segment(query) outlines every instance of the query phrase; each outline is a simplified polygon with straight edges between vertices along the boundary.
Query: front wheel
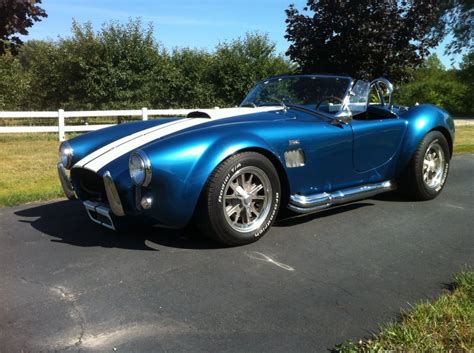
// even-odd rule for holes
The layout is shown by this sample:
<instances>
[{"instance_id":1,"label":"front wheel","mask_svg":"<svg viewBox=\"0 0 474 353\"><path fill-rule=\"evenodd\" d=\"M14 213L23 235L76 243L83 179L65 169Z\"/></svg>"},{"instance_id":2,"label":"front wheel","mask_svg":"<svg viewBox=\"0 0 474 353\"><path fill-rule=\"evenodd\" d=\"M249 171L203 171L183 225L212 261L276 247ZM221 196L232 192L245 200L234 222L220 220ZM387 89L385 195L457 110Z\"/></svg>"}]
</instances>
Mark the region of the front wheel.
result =
<instances>
[{"instance_id":1,"label":"front wheel","mask_svg":"<svg viewBox=\"0 0 474 353\"><path fill-rule=\"evenodd\" d=\"M448 143L443 134L437 131L432 131L426 135L418 147L401 181L401 186L410 197L419 200L429 200L435 198L442 190L446 181L449 169L450 152Z\"/></svg>"},{"instance_id":2,"label":"front wheel","mask_svg":"<svg viewBox=\"0 0 474 353\"><path fill-rule=\"evenodd\" d=\"M280 182L277 171L271 162L261 154L253 152L245 152L232 156L220 164L211 176L208 181L202 196L198 211L197 225L202 232L227 245L234 246L254 242L264 235L272 225L277 215L281 200Z\"/></svg>"}]
</instances>

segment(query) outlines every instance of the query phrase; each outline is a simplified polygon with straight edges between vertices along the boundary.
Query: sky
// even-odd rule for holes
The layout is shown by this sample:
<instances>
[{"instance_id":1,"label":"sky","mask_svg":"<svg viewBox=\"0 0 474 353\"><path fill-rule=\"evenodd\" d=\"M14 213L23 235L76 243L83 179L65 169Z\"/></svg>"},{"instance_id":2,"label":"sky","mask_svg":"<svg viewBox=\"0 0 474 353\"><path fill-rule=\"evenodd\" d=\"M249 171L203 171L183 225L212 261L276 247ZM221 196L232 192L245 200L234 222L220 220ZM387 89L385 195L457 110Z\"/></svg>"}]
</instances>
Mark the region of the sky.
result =
<instances>
[{"instance_id":1,"label":"sky","mask_svg":"<svg viewBox=\"0 0 474 353\"><path fill-rule=\"evenodd\" d=\"M29 29L29 35L24 39L55 39L59 36L66 37L70 35L70 30L73 18L82 23L89 21L93 24L94 28L99 29L104 22L114 21L125 22L130 18L141 17L144 23L153 23L156 40L169 49L176 47L193 47L211 50L220 42L234 39L244 36L246 32L257 32L265 33L275 42L279 53L284 53L289 45L285 38L285 10L291 2L301 10L307 1L305 0L127 0L43 0L42 6L49 16ZM449 37L435 51L445 66L451 66L451 58L444 55L444 47L449 41ZM460 60L460 56L454 58L457 64Z\"/></svg>"}]
</instances>

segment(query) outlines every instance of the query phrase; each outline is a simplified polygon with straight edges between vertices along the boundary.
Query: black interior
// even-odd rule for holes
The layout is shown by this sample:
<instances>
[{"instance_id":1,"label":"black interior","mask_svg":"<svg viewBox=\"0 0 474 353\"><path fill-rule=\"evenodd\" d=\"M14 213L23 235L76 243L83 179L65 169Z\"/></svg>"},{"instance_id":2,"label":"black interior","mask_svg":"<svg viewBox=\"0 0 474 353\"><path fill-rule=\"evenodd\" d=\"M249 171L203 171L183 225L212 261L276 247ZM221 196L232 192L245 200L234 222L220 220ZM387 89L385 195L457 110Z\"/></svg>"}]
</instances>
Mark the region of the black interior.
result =
<instances>
[{"instance_id":1,"label":"black interior","mask_svg":"<svg viewBox=\"0 0 474 353\"><path fill-rule=\"evenodd\" d=\"M393 112L388 109L384 106L380 105L369 105L366 110L367 111L356 114L353 118L357 120L369 120L388 119L392 119L397 118L397 115Z\"/></svg>"}]
</instances>

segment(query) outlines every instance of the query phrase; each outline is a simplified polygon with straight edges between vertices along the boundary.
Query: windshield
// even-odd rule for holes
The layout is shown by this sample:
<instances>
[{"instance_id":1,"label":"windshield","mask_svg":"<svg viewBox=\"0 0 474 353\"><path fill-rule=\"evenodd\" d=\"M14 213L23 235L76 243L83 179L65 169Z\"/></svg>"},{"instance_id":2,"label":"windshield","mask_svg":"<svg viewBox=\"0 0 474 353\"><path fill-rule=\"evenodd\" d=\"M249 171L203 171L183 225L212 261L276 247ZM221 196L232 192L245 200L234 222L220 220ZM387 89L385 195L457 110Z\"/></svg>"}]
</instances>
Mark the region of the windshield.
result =
<instances>
[{"instance_id":1,"label":"windshield","mask_svg":"<svg viewBox=\"0 0 474 353\"><path fill-rule=\"evenodd\" d=\"M276 78L263 81L256 85L242 103L241 106L253 106L284 105L297 105L308 109L320 111L327 113L334 114L342 109L346 95L351 84L351 79L347 77L325 76L311 75L313 76L292 76Z\"/></svg>"}]
</instances>

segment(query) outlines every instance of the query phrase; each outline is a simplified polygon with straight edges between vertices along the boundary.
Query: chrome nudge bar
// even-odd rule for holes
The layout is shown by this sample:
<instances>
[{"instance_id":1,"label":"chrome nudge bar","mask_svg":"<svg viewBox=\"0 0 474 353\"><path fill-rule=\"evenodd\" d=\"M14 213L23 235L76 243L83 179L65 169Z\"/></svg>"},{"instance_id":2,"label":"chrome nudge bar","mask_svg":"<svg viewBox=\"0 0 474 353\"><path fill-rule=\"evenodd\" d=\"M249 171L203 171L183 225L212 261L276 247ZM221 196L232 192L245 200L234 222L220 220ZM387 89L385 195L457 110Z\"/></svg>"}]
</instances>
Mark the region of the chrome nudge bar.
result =
<instances>
[{"instance_id":1,"label":"chrome nudge bar","mask_svg":"<svg viewBox=\"0 0 474 353\"><path fill-rule=\"evenodd\" d=\"M94 222L110 229L115 230L115 227L110 215L111 211L110 208L96 202L88 201L84 201L83 204L90 219Z\"/></svg>"},{"instance_id":2,"label":"chrome nudge bar","mask_svg":"<svg viewBox=\"0 0 474 353\"><path fill-rule=\"evenodd\" d=\"M393 181L387 181L378 183L359 186L326 193L327 192L306 196L296 194L290 195L290 201L288 208L293 211L299 213L308 213L317 211L335 205L354 201L370 197L383 192L394 190L397 188Z\"/></svg>"},{"instance_id":3,"label":"chrome nudge bar","mask_svg":"<svg viewBox=\"0 0 474 353\"><path fill-rule=\"evenodd\" d=\"M73 187L69 178L66 172L66 170L62 163L58 163L57 167L60 181L61 184L64 192L67 198L71 200L76 198L76 196Z\"/></svg>"},{"instance_id":4,"label":"chrome nudge bar","mask_svg":"<svg viewBox=\"0 0 474 353\"><path fill-rule=\"evenodd\" d=\"M124 216L125 214L117 189L111 175L109 171L106 171L103 175L103 179L106 193L112 212L117 216Z\"/></svg>"}]
</instances>

